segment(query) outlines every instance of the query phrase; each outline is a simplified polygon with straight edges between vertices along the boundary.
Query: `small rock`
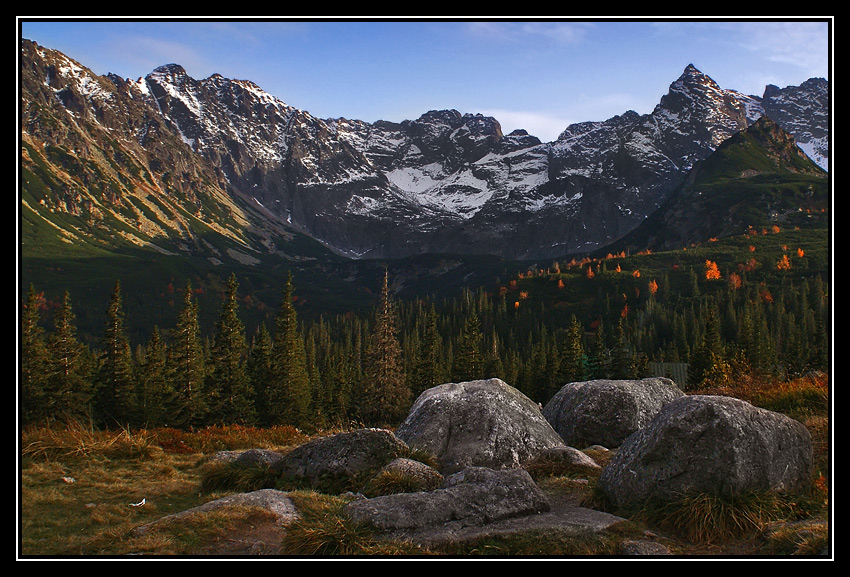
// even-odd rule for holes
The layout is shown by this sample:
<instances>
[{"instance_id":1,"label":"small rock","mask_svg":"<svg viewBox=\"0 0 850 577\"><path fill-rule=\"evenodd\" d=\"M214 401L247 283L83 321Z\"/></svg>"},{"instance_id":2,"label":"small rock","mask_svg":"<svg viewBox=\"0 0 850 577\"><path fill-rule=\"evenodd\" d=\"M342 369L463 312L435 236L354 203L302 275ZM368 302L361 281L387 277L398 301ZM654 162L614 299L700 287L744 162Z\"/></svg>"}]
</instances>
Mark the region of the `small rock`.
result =
<instances>
[{"instance_id":1,"label":"small rock","mask_svg":"<svg viewBox=\"0 0 850 577\"><path fill-rule=\"evenodd\" d=\"M670 550L662 544L648 540L626 540L621 545L621 551L623 555L636 556L666 556L671 555Z\"/></svg>"},{"instance_id":2,"label":"small rock","mask_svg":"<svg viewBox=\"0 0 850 577\"><path fill-rule=\"evenodd\" d=\"M268 467L272 467L282 459L283 455L273 451L261 449L249 449L238 455L234 462L235 464L250 467L259 466Z\"/></svg>"}]
</instances>

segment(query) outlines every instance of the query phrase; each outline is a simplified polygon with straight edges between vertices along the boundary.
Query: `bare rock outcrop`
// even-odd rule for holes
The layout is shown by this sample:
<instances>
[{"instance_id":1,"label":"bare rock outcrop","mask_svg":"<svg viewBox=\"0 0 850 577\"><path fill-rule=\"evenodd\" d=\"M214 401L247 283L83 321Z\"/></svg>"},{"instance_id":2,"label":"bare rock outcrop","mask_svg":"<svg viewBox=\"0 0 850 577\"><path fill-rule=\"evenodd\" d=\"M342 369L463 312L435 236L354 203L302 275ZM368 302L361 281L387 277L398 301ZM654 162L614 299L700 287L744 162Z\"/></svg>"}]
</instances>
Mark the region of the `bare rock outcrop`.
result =
<instances>
[{"instance_id":1,"label":"bare rock outcrop","mask_svg":"<svg viewBox=\"0 0 850 577\"><path fill-rule=\"evenodd\" d=\"M722 496L734 496L759 491L792 492L805 487L810 481L813 463L813 448L810 434L804 425L782 414L759 408L739 399L721 396L688 395L667 404L651 423L628 438L603 470L599 479L599 488L616 507L637 506L648 501L669 501L685 494L697 492Z\"/></svg>"},{"instance_id":2,"label":"bare rock outcrop","mask_svg":"<svg viewBox=\"0 0 850 577\"><path fill-rule=\"evenodd\" d=\"M300 516L299 512L289 497L288 493L272 489L263 489L245 493L238 493L214 500L185 511L163 517L157 520L138 527L133 530L133 536L139 536L144 535L152 529L166 526L173 522L205 514L230 507L249 507L271 512L279 525L285 526L297 520Z\"/></svg>"},{"instance_id":3,"label":"bare rock outcrop","mask_svg":"<svg viewBox=\"0 0 850 577\"><path fill-rule=\"evenodd\" d=\"M412 493L400 493L353 501L346 506L347 514L354 520L380 530L419 529L424 527L441 525L448 522L459 521L466 525L482 525L502 519L539 513L549 509L548 500L526 471L521 469L495 470L483 467L470 467L445 478L439 489Z\"/></svg>"},{"instance_id":4,"label":"bare rock outcrop","mask_svg":"<svg viewBox=\"0 0 850 577\"><path fill-rule=\"evenodd\" d=\"M471 466L479 466L497 469L517 467L542 450L565 446L564 442L543 417L537 405L517 389L508 385L499 379L490 379L439 385L423 392L414 403L406 419L396 430L397 437L413 448L424 450L438 459L442 474L450 474Z\"/></svg>"},{"instance_id":5,"label":"bare rock outcrop","mask_svg":"<svg viewBox=\"0 0 850 577\"><path fill-rule=\"evenodd\" d=\"M672 380L665 378L646 378L638 380L596 380L569 383L562 387L543 408L543 415L567 445L580 448L597 444L609 448L619 447L627 437L650 422L666 403L685 395Z\"/></svg>"},{"instance_id":6,"label":"bare rock outcrop","mask_svg":"<svg viewBox=\"0 0 850 577\"><path fill-rule=\"evenodd\" d=\"M325 482L346 481L367 473L377 471L397 457L404 456L409 448L390 430L367 428L332 435L311 440L295 448L274 464L271 468L285 478L304 481L308 484L316 487Z\"/></svg>"}]
</instances>

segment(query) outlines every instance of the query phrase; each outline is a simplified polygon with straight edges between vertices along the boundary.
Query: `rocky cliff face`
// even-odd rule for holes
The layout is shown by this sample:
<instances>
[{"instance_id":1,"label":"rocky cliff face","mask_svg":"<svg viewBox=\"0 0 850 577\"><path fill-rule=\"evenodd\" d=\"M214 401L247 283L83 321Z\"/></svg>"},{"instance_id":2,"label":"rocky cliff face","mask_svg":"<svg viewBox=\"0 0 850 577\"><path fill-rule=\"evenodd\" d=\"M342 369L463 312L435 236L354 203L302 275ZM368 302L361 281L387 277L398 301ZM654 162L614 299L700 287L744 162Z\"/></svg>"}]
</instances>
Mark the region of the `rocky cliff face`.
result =
<instances>
[{"instance_id":1,"label":"rocky cliff face","mask_svg":"<svg viewBox=\"0 0 850 577\"><path fill-rule=\"evenodd\" d=\"M813 78L804 82L799 86L793 86L782 89L770 84L766 88L761 103L766 115L775 121L785 130L794 136L797 143L809 157L825 170L829 170L829 84L824 78Z\"/></svg>"},{"instance_id":2,"label":"rocky cliff face","mask_svg":"<svg viewBox=\"0 0 850 577\"><path fill-rule=\"evenodd\" d=\"M250 82L214 76L200 81L190 78L179 65L162 66L138 81L93 75L65 56L22 42L22 130L25 140L78 151L83 158L112 146L120 159L133 159L136 173L165 199L190 206L190 213L237 238L252 250L268 250L275 244L269 231L306 233L336 252L352 257L399 257L432 252L498 255L511 258L547 258L597 249L631 231L660 206L696 162L706 157L722 142L766 113L801 134L823 135L828 100L807 100L800 92L822 89L821 83L781 90L770 88L762 99L723 89L690 65L650 114L625 113L603 121L569 125L555 142L545 143L521 130L504 136L497 119L449 110L429 111L417 119L398 123L316 118L284 103ZM39 202L50 204L57 191L49 190Z\"/></svg>"}]
</instances>

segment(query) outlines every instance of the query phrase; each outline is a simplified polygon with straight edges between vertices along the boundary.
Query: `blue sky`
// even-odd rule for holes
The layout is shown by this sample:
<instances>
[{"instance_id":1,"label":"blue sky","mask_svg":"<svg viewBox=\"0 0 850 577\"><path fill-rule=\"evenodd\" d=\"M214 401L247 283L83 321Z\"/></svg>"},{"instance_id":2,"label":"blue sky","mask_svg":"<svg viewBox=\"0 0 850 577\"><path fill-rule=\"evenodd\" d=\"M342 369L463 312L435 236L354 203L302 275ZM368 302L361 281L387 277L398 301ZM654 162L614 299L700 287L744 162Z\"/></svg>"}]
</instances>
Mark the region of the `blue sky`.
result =
<instances>
[{"instance_id":1,"label":"blue sky","mask_svg":"<svg viewBox=\"0 0 850 577\"><path fill-rule=\"evenodd\" d=\"M831 17L812 17L809 21L769 19L759 21L690 19L629 20L441 20L369 21L306 19L207 20L62 21L19 17L22 36L63 52L99 74L110 72L129 78L140 78L162 64L180 63L192 78L202 79L214 74L252 81L281 100L321 118L343 117L367 121L415 119L428 110L454 108L461 112L493 115L506 133L521 127L545 141L553 140L569 123L605 119L628 110L649 113L690 62L725 88L761 96L766 85L795 86L812 77L829 78L832 64Z\"/></svg>"}]
</instances>

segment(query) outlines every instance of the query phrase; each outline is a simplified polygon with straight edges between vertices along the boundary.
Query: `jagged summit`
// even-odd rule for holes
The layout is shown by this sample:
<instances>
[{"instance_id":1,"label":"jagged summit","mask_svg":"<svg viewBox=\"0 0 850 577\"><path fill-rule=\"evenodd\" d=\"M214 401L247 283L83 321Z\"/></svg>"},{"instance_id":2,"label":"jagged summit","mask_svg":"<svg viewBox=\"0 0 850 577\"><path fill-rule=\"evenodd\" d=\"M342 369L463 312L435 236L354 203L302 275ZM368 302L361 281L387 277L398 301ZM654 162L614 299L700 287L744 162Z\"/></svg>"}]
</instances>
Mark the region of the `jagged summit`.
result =
<instances>
[{"instance_id":1,"label":"jagged summit","mask_svg":"<svg viewBox=\"0 0 850 577\"><path fill-rule=\"evenodd\" d=\"M115 189L138 194L124 182L139 182L152 191L140 197L153 208L138 209L131 232L134 242L156 244L161 235L187 236L195 222L177 213L165 217L150 198L184 202L186 211L210 229L227 231L257 254L279 250L277 243L254 231L283 230L307 234L335 252L353 258L392 258L427 253L491 254L511 258L545 258L589 252L624 236L660 207L693 167L729 138L767 113L796 137L805 151L807 143L800 135L823 139L828 102L818 96L806 107L806 90L820 90L820 83L770 92L765 101L724 89L690 64L649 115L628 111L602 122L582 122L566 127L556 141L546 143L522 130L505 135L495 117L433 109L410 121L369 123L343 118L321 120L270 95L250 81L228 79L218 74L196 81L179 64L162 65L137 83L70 72L84 67L54 66L59 55L22 42L22 125L26 140L77 151L80 161L117 157L135 164L128 175L116 180ZM60 210L68 203L52 186L32 192L32 202ZM90 198L96 210L121 212L84 185L74 185L75 199ZM88 203L75 200L75 210L86 216ZM185 250L201 250L202 242L181 243ZM88 227L103 222L88 216ZM101 87L98 97L91 94L93 85ZM69 126L67 130L50 130L52 126ZM42 122L48 113L52 124Z\"/></svg>"},{"instance_id":2,"label":"jagged summit","mask_svg":"<svg viewBox=\"0 0 850 577\"><path fill-rule=\"evenodd\" d=\"M766 114L752 124L724 141L713 154L698 163L681 185L673 191L663 205L635 230L609 248L615 251L660 250L680 249L712 239L765 229L776 225L786 228L799 227L826 218L828 203L823 169L813 162L797 145L794 137Z\"/></svg>"}]
</instances>

